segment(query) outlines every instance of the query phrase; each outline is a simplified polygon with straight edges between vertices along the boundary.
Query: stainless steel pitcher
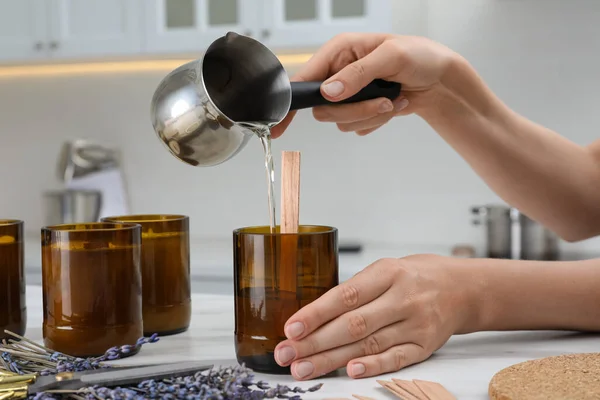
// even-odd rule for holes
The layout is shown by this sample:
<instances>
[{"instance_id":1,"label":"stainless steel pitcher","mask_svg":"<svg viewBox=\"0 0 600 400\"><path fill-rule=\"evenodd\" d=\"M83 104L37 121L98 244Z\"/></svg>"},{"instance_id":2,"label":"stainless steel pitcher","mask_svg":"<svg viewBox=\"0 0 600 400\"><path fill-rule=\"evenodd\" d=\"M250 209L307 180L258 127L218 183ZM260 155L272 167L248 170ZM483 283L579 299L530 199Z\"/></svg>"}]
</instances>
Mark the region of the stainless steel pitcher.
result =
<instances>
[{"instance_id":1,"label":"stainless steel pitcher","mask_svg":"<svg viewBox=\"0 0 600 400\"><path fill-rule=\"evenodd\" d=\"M231 158L241 151L255 133L252 129L259 125L272 127L282 121L291 110L297 110L331 103L322 96L320 90L321 82L290 82L287 73L278 58L266 47L256 40L233 32L228 33L211 44L202 58L183 65L168 74L158 85L151 102L151 119L156 134L174 156L192 166L214 166ZM353 97L338 103L352 103L374 98L385 97L392 100L400 95L401 84L376 79Z\"/></svg>"},{"instance_id":2,"label":"stainless steel pitcher","mask_svg":"<svg viewBox=\"0 0 600 400\"><path fill-rule=\"evenodd\" d=\"M45 225L51 225L75 223L94 222L99 220L102 201L102 195L100 191L86 190L59 190L45 192L43 196L43 205L45 221Z\"/></svg>"},{"instance_id":3,"label":"stainless steel pitcher","mask_svg":"<svg viewBox=\"0 0 600 400\"><path fill-rule=\"evenodd\" d=\"M117 150L83 139L78 139L71 141L66 141L63 145L60 152L57 167L57 176L62 181L68 183L74 179L95 172L112 168L118 168L120 161L120 155Z\"/></svg>"}]
</instances>

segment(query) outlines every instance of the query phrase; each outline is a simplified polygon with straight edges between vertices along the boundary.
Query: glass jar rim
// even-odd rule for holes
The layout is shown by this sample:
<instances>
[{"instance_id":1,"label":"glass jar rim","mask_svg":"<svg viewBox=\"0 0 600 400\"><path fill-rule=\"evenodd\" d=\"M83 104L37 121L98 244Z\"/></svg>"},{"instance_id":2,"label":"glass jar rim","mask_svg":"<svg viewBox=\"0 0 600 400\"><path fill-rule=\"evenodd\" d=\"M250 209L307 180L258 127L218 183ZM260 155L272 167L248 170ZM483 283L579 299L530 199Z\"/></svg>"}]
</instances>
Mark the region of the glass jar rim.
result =
<instances>
[{"instance_id":1,"label":"glass jar rim","mask_svg":"<svg viewBox=\"0 0 600 400\"><path fill-rule=\"evenodd\" d=\"M23 223L23 220L15 219L0 219L0 226L9 226L18 225Z\"/></svg>"},{"instance_id":2,"label":"glass jar rim","mask_svg":"<svg viewBox=\"0 0 600 400\"><path fill-rule=\"evenodd\" d=\"M233 231L233 234L238 235L248 235L271 236L280 236L293 235L302 236L321 235L337 233L338 228L326 225L300 224L299 226L299 230L303 228L316 229L313 231L310 230L302 232L302 231L290 233L283 233L279 232L280 225L276 225L276 232L270 232L270 225L264 225L250 226L238 228Z\"/></svg>"},{"instance_id":3,"label":"glass jar rim","mask_svg":"<svg viewBox=\"0 0 600 400\"><path fill-rule=\"evenodd\" d=\"M120 231L125 231L139 229L142 227L138 224L133 223L95 222L85 222L81 223L75 223L52 225L42 227L42 231L65 232L90 232L95 231L99 232Z\"/></svg>"},{"instance_id":4,"label":"glass jar rim","mask_svg":"<svg viewBox=\"0 0 600 400\"><path fill-rule=\"evenodd\" d=\"M179 221L183 221L189 219L188 215L176 214L133 214L129 215L111 216L103 217L101 220L104 222L114 222L121 223L119 222L132 223L151 223L162 222Z\"/></svg>"}]
</instances>

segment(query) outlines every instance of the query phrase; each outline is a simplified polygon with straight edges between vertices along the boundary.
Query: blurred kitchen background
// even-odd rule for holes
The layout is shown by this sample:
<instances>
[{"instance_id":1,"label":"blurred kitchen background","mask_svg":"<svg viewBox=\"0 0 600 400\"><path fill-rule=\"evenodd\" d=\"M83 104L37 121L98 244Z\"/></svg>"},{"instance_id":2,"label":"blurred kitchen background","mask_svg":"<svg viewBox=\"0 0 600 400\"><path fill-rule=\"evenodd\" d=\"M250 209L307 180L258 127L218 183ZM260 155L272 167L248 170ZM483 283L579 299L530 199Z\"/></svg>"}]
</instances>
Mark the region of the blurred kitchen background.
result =
<instances>
[{"instance_id":1,"label":"blurred kitchen background","mask_svg":"<svg viewBox=\"0 0 600 400\"><path fill-rule=\"evenodd\" d=\"M600 2L596 0L101 0L0 0L0 95L0 217L24 219L32 245L28 246L28 258L34 265L39 255L39 228L47 222L43 192L65 188L57 170L65 172L64 143L81 139L118 151L118 170L124 180L124 200L130 213L182 213L191 216L193 266L202 264L208 270L221 268L229 274L231 231L237 227L268 223L267 193L262 149L258 140L249 144L237 157L213 168L191 168L168 153L152 130L149 109L151 97L160 79L177 66L199 56L212 41L229 31L252 35L280 55L286 69L293 74L317 48L338 33L356 31L386 31L407 35L425 35L450 47L470 60L492 89L515 110L584 146L600 137ZM327 224L339 227L340 242L364 246L349 274L380 257L425 252L449 254L458 243L474 247L478 255L485 255L487 240L485 225L473 225L472 206L502 203L458 155L416 116L397 118L366 138L341 132L332 124L315 122L310 111L300 112L286 134L272 143L277 169L282 149L302 151L300 223ZM600 239L574 243L558 242L562 254L585 258L600 253Z\"/></svg>"}]
</instances>

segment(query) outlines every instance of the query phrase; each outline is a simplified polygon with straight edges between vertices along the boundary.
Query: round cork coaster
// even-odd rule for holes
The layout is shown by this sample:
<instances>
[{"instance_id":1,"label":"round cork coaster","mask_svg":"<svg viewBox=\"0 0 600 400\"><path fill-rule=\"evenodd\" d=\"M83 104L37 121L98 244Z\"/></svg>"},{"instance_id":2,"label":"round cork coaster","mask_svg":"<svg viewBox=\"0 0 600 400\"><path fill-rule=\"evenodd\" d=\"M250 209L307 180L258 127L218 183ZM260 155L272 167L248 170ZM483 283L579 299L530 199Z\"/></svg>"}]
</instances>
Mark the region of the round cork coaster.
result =
<instances>
[{"instance_id":1,"label":"round cork coaster","mask_svg":"<svg viewBox=\"0 0 600 400\"><path fill-rule=\"evenodd\" d=\"M491 400L560 400L575 399L579 400L600 399L600 353L582 353L557 356L523 362L504 369L495 374L489 384L488 393Z\"/></svg>"}]
</instances>

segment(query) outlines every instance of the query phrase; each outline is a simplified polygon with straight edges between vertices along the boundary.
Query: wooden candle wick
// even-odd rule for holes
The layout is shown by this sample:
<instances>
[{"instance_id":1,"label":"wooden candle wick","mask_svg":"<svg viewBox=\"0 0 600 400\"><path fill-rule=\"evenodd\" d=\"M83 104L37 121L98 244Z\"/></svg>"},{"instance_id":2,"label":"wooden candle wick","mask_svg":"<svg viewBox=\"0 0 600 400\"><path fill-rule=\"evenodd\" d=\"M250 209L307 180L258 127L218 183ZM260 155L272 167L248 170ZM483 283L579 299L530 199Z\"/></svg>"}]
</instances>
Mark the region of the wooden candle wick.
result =
<instances>
[{"instance_id":1,"label":"wooden candle wick","mask_svg":"<svg viewBox=\"0 0 600 400\"><path fill-rule=\"evenodd\" d=\"M300 153L295 151L282 151L282 170L281 193L281 233L297 233L299 224L300 171Z\"/></svg>"},{"instance_id":2,"label":"wooden candle wick","mask_svg":"<svg viewBox=\"0 0 600 400\"><path fill-rule=\"evenodd\" d=\"M281 197L280 233L284 234L293 233L298 233L299 225L300 176L300 152L294 151L282 151ZM294 293L297 292L297 237L282 235L281 240L281 256L280 260L279 277L280 289Z\"/></svg>"}]
</instances>

